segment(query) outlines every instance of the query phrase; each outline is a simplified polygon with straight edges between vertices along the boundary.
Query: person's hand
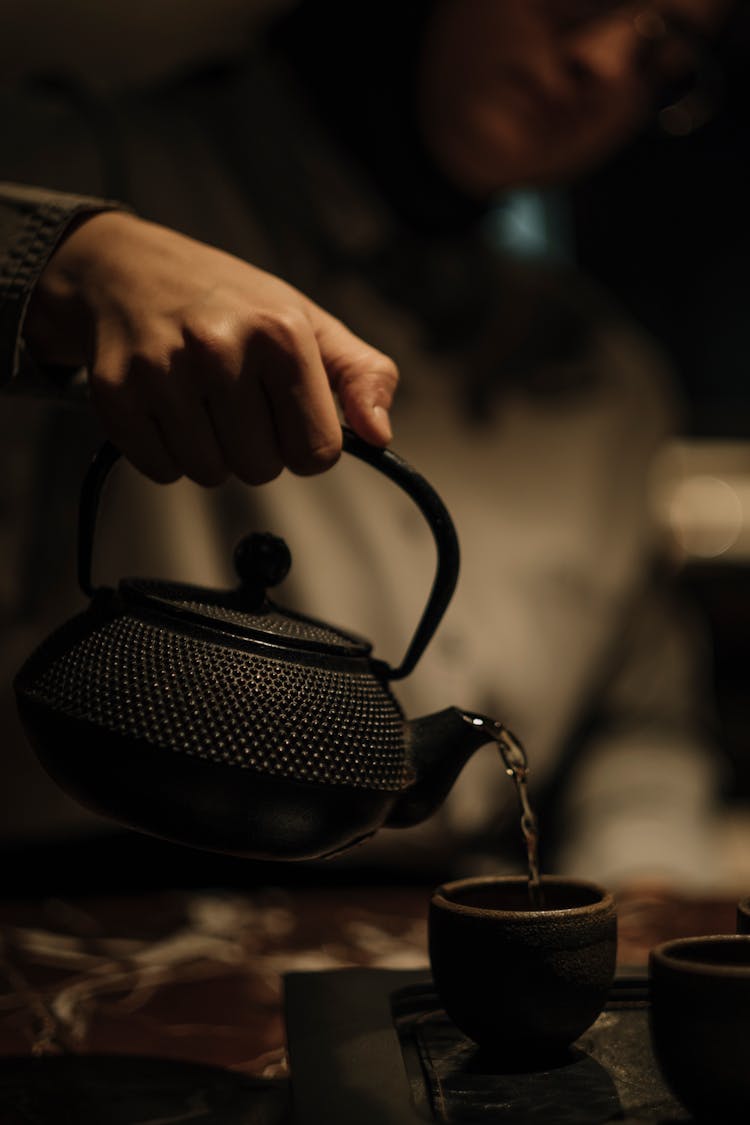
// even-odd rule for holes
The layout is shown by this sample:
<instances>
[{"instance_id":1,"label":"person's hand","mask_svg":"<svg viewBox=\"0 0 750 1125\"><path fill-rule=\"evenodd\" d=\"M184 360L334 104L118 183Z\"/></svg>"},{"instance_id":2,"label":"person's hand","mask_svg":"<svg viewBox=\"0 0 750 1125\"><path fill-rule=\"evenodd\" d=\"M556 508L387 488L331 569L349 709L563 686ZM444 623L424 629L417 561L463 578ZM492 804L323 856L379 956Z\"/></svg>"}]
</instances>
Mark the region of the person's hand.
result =
<instances>
[{"instance_id":1,"label":"person's hand","mask_svg":"<svg viewBox=\"0 0 750 1125\"><path fill-rule=\"evenodd\" d=\"M260 484L275 478L284 467L304 476L330 468L341 452L341 429L335 402L337 397L348 425L363 439L381 447L391 439L389 412L398 377L394 361L356 337L341 323L287 283L231 255L124 212L111 211L85 218L61 243L44 270L31 298L23 329L27 345L36 362L88 368L91 402L109 438L142 473L163 484L185 475L202 485L218 485L232 473L247 483Z\"/></svg>"}]
</instances>

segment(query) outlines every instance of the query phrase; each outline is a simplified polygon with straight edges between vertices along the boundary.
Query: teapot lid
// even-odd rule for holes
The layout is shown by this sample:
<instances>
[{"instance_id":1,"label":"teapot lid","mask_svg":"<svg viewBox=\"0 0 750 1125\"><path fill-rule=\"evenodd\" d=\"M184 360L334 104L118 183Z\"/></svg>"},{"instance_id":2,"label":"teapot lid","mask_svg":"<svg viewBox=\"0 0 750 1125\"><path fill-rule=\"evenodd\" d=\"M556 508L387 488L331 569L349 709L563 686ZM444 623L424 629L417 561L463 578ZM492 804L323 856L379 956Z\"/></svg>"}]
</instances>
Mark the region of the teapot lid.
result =
<instances>
[{"instance_id":1,"label":"teapot lid","mask_svg":"<svg viewBox=\"0 0 750 1125\"><path fill-rule=\"evenodd\" d=\"M283 579L292 561L285 543L273 535L254 533L241 542L234 559L241 578L241 587L234 591L221 591L141 579L122 580L118 588L122 597L171 626L207 630L219 644L262 644L276 649L275 655L304 658L304 651L341 658L360 658L372 652L368 641L320 621L276 606L266 597L265 589ZM391 680L402 679L411 672L438 625L455 588L459 565L459 548L454 526L445 506L428 482L392 450L371 446L343 426L342 449L369 464L399 485L415 502L429 524L437 549L437 567L427 602L402 660L395 666L376 660L378 675ZM98 592L92 581L92 559L99 498L109 472L120 456L118 448L105 441L93 460L82 485L78 529L78 578L82 593L91 598Z\"/></svg>"},{"instance_id":2,"label":"teapot lid","mask_svg":"<svg viewBox=\"0 0 750 1125\"><path fill-rule=\"evenodd\" d=\"M221 591L195 586L140 579L122 579L118 588L126 599L154 612L163 619L169 619L178 627L198 625L230 638L245 639L290 649L308 650L325 654L351 657L368 655L373 647L368 641L311 618L283 608L266 598L259 608L242 605L241 591Z\"/></svg>"},{"instance_id":3,"label":"teapot lid","mask_svg":"<svg viewBox=\"0 0 750 1125\"><path fill-rule=\"evenodd\" d=\"M174 582L138 578L122 579L119 584L119 592L130 603L134 603L179 627L200 626L223 636L223 640L244 639L280 648L351 657L367 656L373 647L367 640L311 617L291 611L277 605L266 596L266 588L280 582L289 571L292 557L284 540L269 533L254 532L244 537L235 549L234 561L241 585L233 590L220 590Z\"/></svg>"}]
</instances>

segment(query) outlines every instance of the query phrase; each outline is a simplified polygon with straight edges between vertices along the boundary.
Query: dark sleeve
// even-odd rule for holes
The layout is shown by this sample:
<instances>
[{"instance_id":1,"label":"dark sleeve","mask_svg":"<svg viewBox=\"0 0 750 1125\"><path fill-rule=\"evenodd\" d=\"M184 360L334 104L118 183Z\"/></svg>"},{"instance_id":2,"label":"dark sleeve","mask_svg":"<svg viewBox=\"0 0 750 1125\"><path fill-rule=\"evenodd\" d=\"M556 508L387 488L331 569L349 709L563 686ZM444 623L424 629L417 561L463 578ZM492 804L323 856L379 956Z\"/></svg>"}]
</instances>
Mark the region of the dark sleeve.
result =
<instances>
[{"instance_id":1,"label":"dark sleeve","mask_svg":"<svg viewBox=\"0 0 750 1125\"><path fill-rule=\"evenodd\" d=\"M115 209L130 209L116 202L0 181L0 390L34 390L48 376L51 387L61 382L54 372L41 372L24 352L21 334L26 309L35 284L57 245L72 222L81 215Z\"/></svg>"}]
</instances>

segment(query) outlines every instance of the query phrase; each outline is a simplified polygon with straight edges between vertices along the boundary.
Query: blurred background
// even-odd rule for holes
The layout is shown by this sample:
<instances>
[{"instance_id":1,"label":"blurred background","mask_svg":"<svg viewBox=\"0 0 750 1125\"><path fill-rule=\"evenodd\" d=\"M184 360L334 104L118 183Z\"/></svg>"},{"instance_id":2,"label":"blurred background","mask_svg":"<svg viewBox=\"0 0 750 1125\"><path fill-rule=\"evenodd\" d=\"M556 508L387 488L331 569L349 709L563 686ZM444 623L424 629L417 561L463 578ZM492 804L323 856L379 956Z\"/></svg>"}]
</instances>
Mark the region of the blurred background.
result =
<instances>
[{"instance_id":1,"label":"blurred background","mask_svg":"<svg viewBox=\"0 0 750 1125\"><path fill-rule=\"evenodd\" d=\"M583 268L602 280L662 343L674 360L685 399L684 433L664 459L663 472L654 483L654 501L674 544L682 581L705 613L713 641L715 686L724 745L733 762L737 802L750 798L750 738L747 682L750 658L750 340L748 333L750 298L750 68L747 63L747 12L743 33L724 45L716 60L722 89L715 118L691 135L650 132L567 195L566 204L576 257Z\"/></svg>"},{"instance_id":2,"label":"blurred background","mask_svg":"<svg viewBox=\"0 0 750 1125\"><path fill-rule=\"evenodd\" d=\"M497 215L498 239L517 252L575 261L585 272L601 281L660 343L673 360L683 396L683 431L666 453L653 481L653 503L671 545L681 582L699 604L709 624L714 650L716 689L724 744L736 767L734 795L739 802L750 797L750 740L747 679L750 666L750 328L750 68L747 64L747 29L743 35L723 45L717 59L723 88L714 118L690 135L652 129L594 173L565 191L517 194Z\"/></svg>"}]
</instances>

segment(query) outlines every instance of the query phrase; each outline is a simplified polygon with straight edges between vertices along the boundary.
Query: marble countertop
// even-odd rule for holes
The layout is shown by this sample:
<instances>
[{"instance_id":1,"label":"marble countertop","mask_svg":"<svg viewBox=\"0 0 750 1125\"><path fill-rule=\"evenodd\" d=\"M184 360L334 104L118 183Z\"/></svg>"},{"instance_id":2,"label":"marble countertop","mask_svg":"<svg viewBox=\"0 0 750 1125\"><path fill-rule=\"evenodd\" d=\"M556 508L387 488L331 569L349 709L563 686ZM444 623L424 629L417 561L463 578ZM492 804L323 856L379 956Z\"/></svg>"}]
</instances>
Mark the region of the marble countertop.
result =
<instances>
[{"instance_id":1,"label":"marble countertop","mask_svg":"<svg viewBox=\"0 0 750 1125\"><path fill-rule=\"evenodd\" d=\"M185 1121L223 1125L275 1125L288 1120L289 1076L283 1016L284 973L354 967L427 970L426 917L430 886L277 886L267 885L245 890L170 890L102 897L50 897L0 902L0 1125L57 1125L69 1121L82 1125L165 1125ZM735 930L735 901L686 899L662 893L623 899L619 904L619 960L624 966L645 966L649 947L668 937ZM117 1091L117 1113L113 1117L112 1092Z\"/></svg>"}]
</instances>

